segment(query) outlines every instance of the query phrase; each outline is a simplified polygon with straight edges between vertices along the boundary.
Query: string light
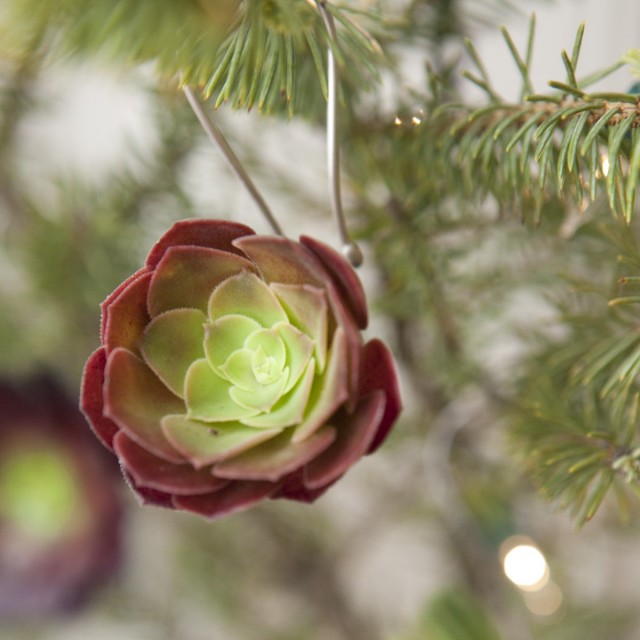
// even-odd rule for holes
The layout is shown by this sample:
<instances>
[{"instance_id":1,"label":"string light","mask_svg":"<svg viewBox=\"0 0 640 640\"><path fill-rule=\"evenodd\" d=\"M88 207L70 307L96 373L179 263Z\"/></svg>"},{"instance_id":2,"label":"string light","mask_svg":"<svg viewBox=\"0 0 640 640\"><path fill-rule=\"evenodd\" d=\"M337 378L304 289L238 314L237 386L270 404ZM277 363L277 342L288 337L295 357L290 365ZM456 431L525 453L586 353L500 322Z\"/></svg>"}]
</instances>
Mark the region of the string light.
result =
<instances>
[{"instance_id":1,"label":"string light","mask_svg":"<svg viewBox=\"0 0 640 640\"><path fill-rule=\"evenodd\" d=\"M549 570L547 562L543 554L529 539L522 537L516 537L506 540L503 544L502 563L504 572L507 578L523 591L536 591L545 586L549 579Z\"/></svg>"},{"instance_id":2,"label":"string light","mask_svg":"<svg viewBox=\"0 0 640 640\"><path fill-rule=\"evenodd\" d=\"M550 579L550 570L545 556L530 538L523 536L513 536L504 541L500 549L500 556L505 575L522 593L526 607L534 614L540 616L549 616L556 613L561 608L563 601L563 594L558 585Z\"/></svg>"}]
</instances>

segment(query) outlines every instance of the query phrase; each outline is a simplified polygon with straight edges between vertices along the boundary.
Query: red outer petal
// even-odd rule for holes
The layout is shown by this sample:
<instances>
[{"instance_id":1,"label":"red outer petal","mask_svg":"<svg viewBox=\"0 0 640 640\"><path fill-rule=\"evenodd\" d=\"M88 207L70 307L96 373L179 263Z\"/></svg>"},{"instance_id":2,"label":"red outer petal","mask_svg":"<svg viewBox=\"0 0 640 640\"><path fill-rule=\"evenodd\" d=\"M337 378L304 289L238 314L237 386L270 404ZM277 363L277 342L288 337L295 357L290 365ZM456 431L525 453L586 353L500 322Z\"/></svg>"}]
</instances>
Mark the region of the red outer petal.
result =
<instances>
[{"instance_id":1,"label":"red outer petal","mask_svg":"<svg viewBox=\"0 0 640 640\"><path fill-rule=\"evenodd\" d=\"M114 439L114 449L123 467L135 482L136 486L177 495L194 495L203 494L215 491L228 484L228 481L219 479L212 476L209 469L195 470L190 464L174 464L159 458L137 444L123 432L119 432Z\"/></svg>"},{"instance_id":2,"label":"red outer petal","mask_svg":"<svg viewBox=\"0 0 640 640\"><path fill-rule=\"evenodd\" d=\"M312 503L328 490L332 483L328 484L318 489L312 490L308 488L304 485L304 469L300 469L285 478L281 488L270 497L273 499L288 499L305 503Z\"/></svg>"},{"instance_id":3,"label":"red outer petal","mask_svg":"<svg viewBox=\"0 0 640 640\"><path fill-rule=\"evenodd\" d=\"M193 245L217 249L234 253L243 256L242 252L235 248L232 243L235 239L256 234L249 226L223 220L190 219L177 222L159 240L151 250L146 259L146 266L153 269L161 259L168 247L180 245Z\"/></svg>"},{"instance_id":4,"label":"red outer petal","mask_svg":"<svg viewBox=\"0 0 640 640\"><path fill-rule=\"evenodd\" d=\"M102 341L109 355L116 347L123 347L138 354L137 343L150 319L147 309L147 294L152 275L150 272L140 271L135 279L129 280L126 287L118 289L120 293L116 298L109 297L103 304L103 317L105 321Z\"/></svg>"},{"instance_id":5,"label":"red outer petal","mask_svg":"<svg viewBox=\"0 0 640 640\"><path fill-rule=\"evenodd\" d=\"M373 339L364 345L362 352L359 395L364 397L373 391L380 389L385 392L386 396L385 410L379 425L376 435L367 452L372 453L379 447L386 438L402 408L399 385L393 357L388 348L383 342L377 339Z\"/></svg>"},{"instance_id":6,"label":"red outer petal","mask_svg":"<svg viewBox=\"0 0 640 640\"><path fill-rule=\"evenodd\" d=\"M280 485L269 482L245 482L240 481L231 483L219 491L201 496L174 496L173 501L174 507L202 515L209 518L214 519L247 509L257 503L267 498L277 490Z\"/></svg>"},{"instance_id":7,"label":"red outer petal","mask_svg":"<svg viewBox=\"0 0 640 640\"><path fill-rule=\"evenodd\" d=\"M101 321L101 340L104 344L106 326L109 314L108 308L111 304L122 292L126 288L133 282L151 271L147 268L143 267L127 278L102 302L101 307L102 312Z\"/></svg>"},{"instance_id":8,"label":"red outer petal","mask_svg":"<svg viewBox=\"0 0 640 640\"><path fill-rule=\"evenodd\" d=\"M259 266L264 279L268 283L274 282L297 285L310 284L325 288L330 280L322 265L312 253L297 242L282 237L272 236L254 236L237 239L233 244L240 249Z\"/></svg>"},{"instance_id":9,"label":"red outer petal","mask_svg":"<svg viewBox=\"0 0 640 640\"><path fill-rule=\"evenodd\" d=\"M366 329L368 322L368 315L366 297L361 282L354 270L344 258L336 251L327 245L307 236L301 236L300 242L313 253L322 263L332 277L340 293L353 315L360 329Z\"/></svg>"},{"instance_id":10,"label":"red outer petal","mask_svg":"<svg viewBox=\"0 0 640 640\"><path fill-rule=\"evenodd\" d=\"M332 446L305 467L304 485L311 490L318 489L330 484L340 477L366 453L377 432L379 423L384 414L385 402L385 394L380 390L374 392L361 400L352 416L348 416L348 421L344 424L338 424L336 430L338 435Z\"/></svg>"},{"instance_id":11,"label":"red outer petal","mask_svg":"<svg viewBox=\"0 0 640 640\"><path fill-rule=\"evenodd\" d=\"M347 410L353 411L357 402L361 364L362 338L350 315L345 308L341 298L340 299L334 288L329 289L329 298L330 304L336 316L338 325L344 328L346 341L346 348L348 363L348 385L349 393L347 401Z\"/></svg>"},{"instance_id":12,"label":"red outer petal","mask_svg":"<svg viewBox=\"0 0 640 640\"><path fill-rule=\"evenodd\" d=\"M246 258L215 249L192 246L177 246L168 248L154 271L147 299L149 313L154 317L167 310L181 308L196 308L206 313L209 298L213 289L223 280L244 270L257 271L255 265Z\"/></svg>"},{"instance_id":13,"label":"red outer petal","mask_svg":"<svg viewBox=\"0 0 640 640\"><path fill-rule=\"evenodd\" d=\"M127 483L138 499L138 500L142 506L155 506L170 509L174 509L173 500L173 495L153 489L138 486L132 476L123 468L123 474Z\"/></svg>"},{"instance_id":14,"label":"red outer petal","mask_svg":"<svg viewBox=\"0 0 640 640\"><path fill-rule=\"evenodd\" d=\"M85 365L81 386L80 399L80 407L96 436L108 449L113 450L113 440L119 429L113 421L103 415L104 403L103 396L104 374L106 363L106 349L102 346L92 354Z\"/></svg>"},{"instance_id":15,"label":"red outer petal","mask_svg":"<svg viewBox=\"0 0 640 640\"><path fill-rule=\"evenodd\" d=\"M175 463L184 462L184 457L176 451L166 439L160 425L161 418L165 415L185 413L184 403L167 388L162 383L141 359L126 349L118 348L109 355L105 372L106 382L104 386L104 413L110 418L129 436L156 455Z\"/></svg>"}]
</instances>

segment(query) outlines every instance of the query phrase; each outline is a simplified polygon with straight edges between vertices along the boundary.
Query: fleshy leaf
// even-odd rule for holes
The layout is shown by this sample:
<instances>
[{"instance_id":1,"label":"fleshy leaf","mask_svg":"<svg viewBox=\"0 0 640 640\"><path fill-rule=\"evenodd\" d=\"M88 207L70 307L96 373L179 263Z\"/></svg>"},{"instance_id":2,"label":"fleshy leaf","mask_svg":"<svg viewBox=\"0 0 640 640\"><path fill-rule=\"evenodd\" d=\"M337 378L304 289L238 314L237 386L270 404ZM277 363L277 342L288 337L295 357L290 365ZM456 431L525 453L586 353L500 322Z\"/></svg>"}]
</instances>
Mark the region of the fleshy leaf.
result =
<instances>
[{"instance_id":1,"label":"fleshy leaf","mask_svg":"<svg viewBox=\"0 0 640 640\"><path fill-rule=\"evenodd\" d=\"M286 367L280 378L270 384L264 385L260 385L253 391L248 391L235 387L231 387L229 394L238 405L261 412L266 412L270 411L280 398L286 385L288 377L288 370ZM253 416L246 416L249 418Z\"/></svg>"},{"instance_id":2,"label":"fleshy leaf","mask_svg":"<svg viewBox=\"0 0 640 640\"><path fill-rule=\"evenodd\" d=\"M187 219L175 223L158 241L151 250L146 259L146 267L155 268L169 247L181 245L192 246L198 246L230 252L244 257L243 253L234 246L233 242L240 237L251 235L255 233L251 228L241 224L229 221L221 220Z\"/></svg>"},{"instance_id":3,"label":"fleshy leaf","mask_svg":"<svg viewBox=\"0 0 640 640\"><path fill-rule=\"evenodd\" d=\"M308 404L308 410L303 421L296 429L292 439L294 443L302 441L323 425L348 397L348 389L345 332L339 327L335 332L333 342L328 357L327 368L322 376L316 376L316 380L311 392Z\"/></svg>"},{"instance_id":4,"label":"fleshy leaf","mask_svg":"<svg viewBox=\"0 0 640 640\"><path fill-rule=\"evenodd\" d=\"M190 246L175 246L168 249L156 267L149 289L148 302L149 314L154 317L167 310L181 308L194 308L206 312L209 298L215 287L229 277L239 273L244 269L255 270L255 266L246 259L231 253L209 248Z\"/></svg>"},{"instance_id":5,"label":"fleshy leaf","mask_svg":"<svg viewBox=\"0 0 640 640\"><path fill-rule=\"evenodd\" d=\"M312 252L296 242L282 237L270 236L247 236L234 241L234 246L238 247L257 264L266 283L278 283L298 285L310 284L321 287L325 285L329 277L322 265Z\"/></svg>"},{"instance_id":6,"label":"fleshy leaf","mask_svg":"<svg viewBox=\"0 0 640 640\"><path fill-rule=\"evenodd\" d=\"M310 285L290 285L274 282L270 286L277 296L289 317L290 323L308 336L314 343L314 352L319 372L323 370L326 362L328 313L328 304L324 290Z\"/></svg>"},{"instance_id":7,"label":"fleshy leaf","mask_svg":"<svg viewBox=\"0 0 640 640\"><path fill-rule=\"evenodd\" d=\"M290 324L282 323L274 327L280 337L286 348L286 359L289 369L289 380L284 391L286 393L296 384L305 369L313 351L313 344L309 338Z\"/></svg>"},{"instance_id":8,"label":"fleshy leaf","mask_svg":"<svg viewBox=\"0 0 640 640\"><path fill-rule=\"evenodd\" d=\"M167 438L195 467L199 468L234 456L269 439L279 435L281 429L258 429L244 426L238 423L217 424L213 426L192 420L182 415L164 416L162 423L162 428Z\"/></svg>"},{"instance_id":9,"label":"fleshy leaf","mask_svg":"<svg viewBox=\"0 0 640 640\"><path fill-rule=\"evenodd\" d=\"M231 388L230 383L214 373L206 359L200 359L192 363L185 378L185 396L188 418L210 422L223 422L232 421L256 415L259 411L240 406L233 400L229 392Z\"/></svg>"},{"instance_id":10,"label":"fleshy leaf","mask_svg":"<svg viewBox=\"0 0 640 640\"><path fill-rule=\"evenodd\" d=\"M326 492L330 485L325 485L319 489L313 490L306 487L303 482L304 478L304 467L288 475L282 480L281 485L277 492L270 497L273 499L283 498L304 503L312 503L319 497Z\"/></svg>"},{"instance_id":11,"label":"fleshy leaf","mask_svg":"<svg viewBox=\"0 0 640 640\"><path fill-rule=\"evenodd\" d=\"M262 387L278 381L285 375L285 371L275 359L267 355L261 347L256 350L241 349L233 353L228 359L224 366L219 368L220 373L224 375L235 387L248 392L259 392Z\"/></svg>"},{"instance_id":12,"label":"fleshy leaf","mask_svg":"<svg viewBox=\"0 0 640 640\"><path fill-rule=\"evenodd\" d=\"M140 341L140 350L146 362L161 380L179 397L184 397L184 382L187 371L192 362L203 357L204 325L206 317L202 311L195 309L173 309L158 316L149 324Z\"/></svg>"},{"instance_id":13,"label":"fleshy leaf","mask_svg":"<svg viewBox=\"0 0 640 640\"><path fill-rule=\"evenodd\" d=\"M242 419L242 423L250 426L261 427L286 427L298 424L302 421L307 404L315 374L315 362L311 358L303 375L296 386L288 394L284 396L277 402L269 413L263 413L251 418Z\"/></svg>"},{"instance_id":14,"label":"fleshy leaf","mask_svg":"<svg viewBox=\"0 0 640 640\"><path fill-rule=\"evenodd\" d=\"M229 357L224 365L218 368L219 373L225 377L229 382L235 386L248 391L253 391L260 385L253 373L252 361L254 356L254 352L248 349L239 349Z\"/></svg>"},{"instance_id":15,"label":"fleshy leaf","mask_svg":"<svg viewBox=\"0 0 640 640\"><path fill-rule=\"evenodd\" d=\"M102 306L104 321L103 343L107 350L107 354L118 347L123 347L137 353L137 343L150 319L147 311L146 298L152 274L142 271L138 275L128 281L128 285L121 289L117 297L109 296Z\"/></svg>"},{"instance_id":16,"label":"fleshy leaf","mask_svg":"<svg viewBox=\"0 0 640 640\"><path fill-rule=\"evenodd\" d=\"M336 435L335 429L326 425L302 442L292 443L290 429L279 436L238 456L215 465L213 472L217 477L230 479L253 480L266 480L275 482L304 465L322 453L334 440Z\"/></svg>"},{"instance_id":17,"label":"fleshy leaf","mask_svg":"<svg viewBox=\"0 0 640 640\"><path fill-rule=\"evenodd\" d=\"M132 283L150 272L150 268L143 267L127 278L114 289L101 304L101 314L100 337L102 342L104 342L105 336L106 323L108 318L108 308L113 301Z\"/></svg>"},{"instance_id":18,"label":"fleshy leaf","mask_svg":"<svg viewBox=\"0 0 640 640\"><path fill-rule=\"evenodd\" d=\"M332 310L338 326L344 330L345 336L345 358L348 364L348 371L347 375L348 383L348 389L347 410L353 411L357 402L358 398L361 353L362 349L362 337L360 332L354 322L351 314L342 298L339 296L335 287L331 286L328 290L329 304Z\"/></svg>"},{"instance_id":19,"label":"fleshy leaf","mask_svg":"<svg viewBox=\"0 0 640 640\"><path fill-rule=\"evenodd\" d=\"M300 243L313 252L330 274L340 293L342 298L348 306L359 328L366 329L368 322L368 312L365 294L361 283L355 271L339 253L327 245L307 236L300 237Z\"/></svg>"},{"instance_id":20,"label":"fleshy leaf","mask_svg":"<svg viewBox=\"0 0 640 640\"><path fill-rule=\"evenodd\" d=\"M117 348L109 356L106 366L106 380L104 388L105 399L104 414L111 419L132 439L156 455L172 462L182 462L183 458L175 451L164 437L160 424L162 416L184 412L184 403L167 389L143 361L126 349Z\"/></svg>"},{"instance_id":21,"label":"fleshy leaf","mask_svg":"<svg viewBox=\"0 0 640 640\"><path fill-rule=\"evenodd\" d=\"M173 500L173 496L168 493L138 485L133 477L127 471L123 469L124 478L137 499L140 506L152 506L169 509L174 509Z\"/></svg>"},{"instance_id":22,"label":"fleshy leaf","mask_svg":"<svg viewBox=\"0 0 640 640\"><path fill-rule=\"evenodd\" d=\"M363 346L362 357L359 395L364 396L373 391L380 389L385 393L386 401L384 414L381 420L376 434L367 452L372 453L383 443L402 409L402 404L398 380L393 357L388 348L383 342L377 339L372 339Z\"/></svg>"},{"instance_id":23,"label":"fleshy leaf","mask_svg":"<svg viewBox=\"0 0 640 640\"><path fill-rule=\"evenodd\" d=\"M232 353L242 348L248 336L255 331L261 328L260 323L243 315L231 314L220 318L209 324L205 325L205 354L211 366L215 370L224 364Z\"/></svg>"},{"instance_id":24,"label":"fleshy leaf","mask_svg":"<svg viewBox=\"0 0 640 640\"><path fill-rule=\"evenodd\" d=\"M367 452L375 436L385 410L385 394L381 391L376 391L361 400L353 415L343 414L341 422L336 424L337 438L330 448L309 463L305 468L304 484L310 489L318 489L333 482L342 475Z\"/></svg>"},{"instance_id":25,"label":"fleshy leaf","mask_svg":"<svg viewBox=\"0 0 640 640\"><path fill-rule=\"evenodd\" d=\"M104 416L104 395L103 388L105 379L104 372L107 358L105 348L101 347L92 354L85 365L82 381L81 394L81 408L98 439L108 448L113 450L113 439L119 429L117 425L110 419Z\"/></svg>"},{"instance_id":26,"label":"fleshy leaf","mask_svg":"<svg viewBox=\"0 0 640 640\"><path fill-rule=\"evenodd\" d=\"M214 290L210 297L208 306L209 316L212 321L229 314L239 314L253 319L260 323L263 327L268 328L279 322L287 320L287 316L274 294L266 284L254 274L248 271L243 272L224 281Z\"/></svg>"},{"instance_id":27,"label":"fleshy leaf","mask_svg":"<svg viewBox=\"0 0 640 640\"><path fill-rule=\"evenodd\" d=\"M119 432L114 441L114 447L121 463L135 482L136 486L179 495L194 495L217 491L228 483L216 478L207 470L196 470L190 463L176 464L160 459L138 445L123 432Z\"/></svg>"},{"instance_id":28,"label":"fleshy leaf","mask_svg":"<svg viewBox=\"0 0 640 640\"><path fill-rule=\"evenodd\" d=\"M175 507L201 515L211 519L215 519L245 510L257 503L267 498L278 489L278 485L268 482L232 482L226 487L214 493L201 496L176 496L173 501Z\"/></svg>"},{"instance_id":29,"label":"fleshy leaf","mask_svg":"<svg viewBox=\"0 0 640 640\"><path fill-rule=\"evenodd\" d=\"M268 329L262 329L251 334L245 342L246 348L253 350L262 349L267 357L273 358L280 369L284 368L287 358L287 351L281 337L278 332Z\"/></svg>"},{"instance_id":30,"label":"fleshy leaf","mask_svg":"<svg viewBox=\"0 0 640 640\"><path fill-rule=\"evenodd\" d=\"M270 355L260 346L253 351L251 356L250 365L256 380L260 385L268 385L282 378L286 370L287 380L288 378L288 368L283 368L285 358L281 363L276 357Z\"/></svg>"}]
</instances>

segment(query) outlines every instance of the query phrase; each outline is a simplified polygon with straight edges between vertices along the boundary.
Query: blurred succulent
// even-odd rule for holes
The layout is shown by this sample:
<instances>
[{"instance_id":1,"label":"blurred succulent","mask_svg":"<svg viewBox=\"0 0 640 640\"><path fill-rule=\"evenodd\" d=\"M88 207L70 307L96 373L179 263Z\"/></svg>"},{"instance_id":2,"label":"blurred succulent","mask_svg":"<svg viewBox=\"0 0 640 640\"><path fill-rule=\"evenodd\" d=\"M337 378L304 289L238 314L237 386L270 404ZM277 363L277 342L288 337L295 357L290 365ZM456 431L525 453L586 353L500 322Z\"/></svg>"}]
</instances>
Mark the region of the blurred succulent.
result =
<instances>
[{"instance_id":1,"label":"blurred succulent","mask_svg":"<svg viewBox=\"0 0 640 640\"><path fill-rule=\"evenodd\" d=\"M400 411L400 400L393 360L386 346L376 338L363 344L360 332L368 324L364 293L355 272L336 251L307 236L296 242L282 237L260 236L244 225L224 221L188 220L175 224L150 251L144 267L119 286L103 303L102 346L91 356L85 368L81 405L97 436L116 454L126 477L144 503L195 512L212 518L243 509L266 498L286 498L311 503L361 457L379 448Z\"/></svg>"},{"instance_id":2,"label":"blurred succulent","mask_svg":"<svg viewBox=\"0 0 640 640\"><path fill-rule=\"evenodd\" d=\"M42 375L23 382L0 380L0 616L7 618L50 614L75 608L86 600L95 588L113 574L119 563L120 547L121 500L117 481L117 466L88 434L85 419L51 376Z\"/></svg>"}]
</instances>

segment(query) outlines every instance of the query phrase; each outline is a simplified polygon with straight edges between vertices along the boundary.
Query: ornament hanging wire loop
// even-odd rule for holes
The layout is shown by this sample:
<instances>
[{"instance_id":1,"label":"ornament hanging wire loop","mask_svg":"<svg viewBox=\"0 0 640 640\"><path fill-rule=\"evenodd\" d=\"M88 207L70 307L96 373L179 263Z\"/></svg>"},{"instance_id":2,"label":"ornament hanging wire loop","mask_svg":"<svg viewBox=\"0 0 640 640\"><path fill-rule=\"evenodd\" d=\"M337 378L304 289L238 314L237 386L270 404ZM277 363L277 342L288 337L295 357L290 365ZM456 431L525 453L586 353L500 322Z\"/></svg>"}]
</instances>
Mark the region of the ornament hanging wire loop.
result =
<instances>
[{"instance_id":1,"label":"ornament hanging wire loop","mask_svg":"<svg viewBox=\"0 0 640 640\"><path fill-rule=\"evenodd\" d=\"M276 235L284 235L283 231L260 193L224 136L211 117L198 97L190 86L184 84L183 91L196 117L212 142L219 148L230 167L249 192L256 204Z\"/></svg>"},{"instance_id":2,"label":"ornament hanging wire loop","mask_svg":"<svg viewBox=\"0 0 640 640\"><path fill-rule=\"evenodd\" d=\"M338 141L337 76L337 65L333 49L337 44L337 38L335 24L333 17L327 8L327 0L318 0L317 6L321 14L332 44L328 48L327 62L328 72L327 135L328 173L332 207L342 245L342 252L354 267L360 266L363 261L363 255L357 243L351 239L346 223L342 203L340 180L340 153Z\"/></svg>"}]
</instances>

